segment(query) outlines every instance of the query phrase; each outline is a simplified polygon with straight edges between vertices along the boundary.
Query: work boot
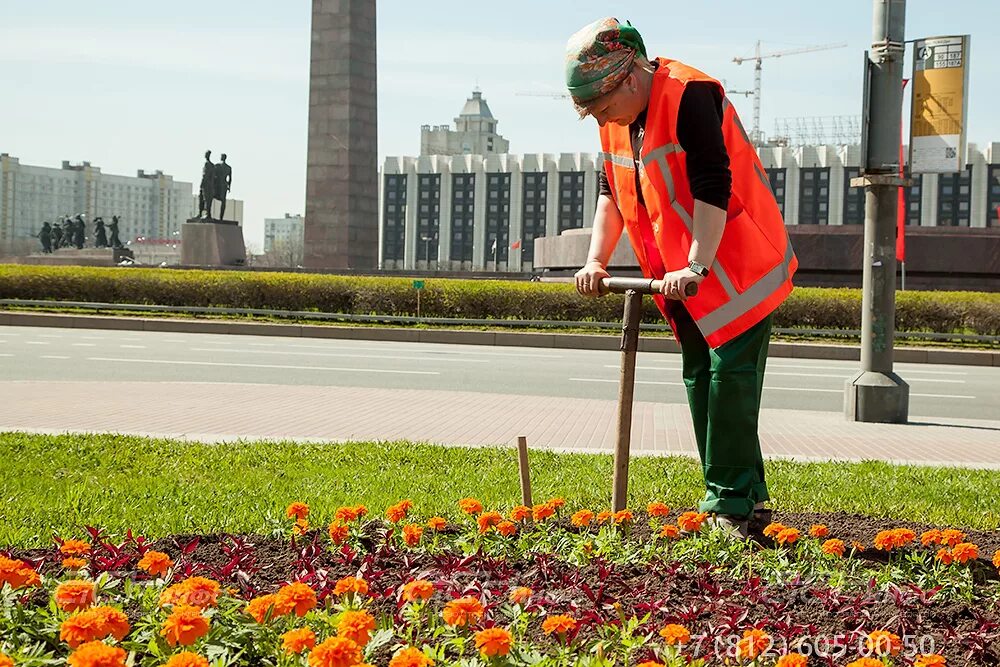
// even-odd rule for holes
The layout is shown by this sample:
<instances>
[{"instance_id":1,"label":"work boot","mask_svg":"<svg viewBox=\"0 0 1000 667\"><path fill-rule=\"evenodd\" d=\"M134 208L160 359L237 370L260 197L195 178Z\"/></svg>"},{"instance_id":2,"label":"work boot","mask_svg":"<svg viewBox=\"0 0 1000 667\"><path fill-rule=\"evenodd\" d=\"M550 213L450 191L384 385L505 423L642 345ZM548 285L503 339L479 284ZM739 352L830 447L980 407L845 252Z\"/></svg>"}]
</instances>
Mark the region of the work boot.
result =
<instances>
[{"instance_id":1,"label":"work boot","mask_svg":"<svg viewBox=\"0 0 1000 667\"><path fill-rule=\"evenodd\" d=\"M765 526L771 523L773 513L772 509L765 506L764 502L759 502L755 504L753 511L752 522L756 525L760 525Z\"/></svg>"},{"instance_id":2,"label":"work boot","mask_svg":"<svg viewBox=\"0 0 1000 667\"><path fill-rule=\"evenodd\" d=\"M744 541L748 539L749 535L748 521L731 515L713 514L706 521L707 525L712 529L717 529L721 531L728 537L734 540Z\"/></svg>"}]
</instances>

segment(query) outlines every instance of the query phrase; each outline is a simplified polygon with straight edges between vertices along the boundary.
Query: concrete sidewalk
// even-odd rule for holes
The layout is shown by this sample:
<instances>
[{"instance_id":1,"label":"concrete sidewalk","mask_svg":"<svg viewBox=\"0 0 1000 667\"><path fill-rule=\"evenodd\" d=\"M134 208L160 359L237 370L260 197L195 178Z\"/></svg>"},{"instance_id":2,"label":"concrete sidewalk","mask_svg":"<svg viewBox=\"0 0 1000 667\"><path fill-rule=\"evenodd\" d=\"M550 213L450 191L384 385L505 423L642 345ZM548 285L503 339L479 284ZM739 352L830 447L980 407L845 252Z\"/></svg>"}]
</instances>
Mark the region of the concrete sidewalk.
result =
<instances>
[{"instance_id":1,"label":"concrete sidewalk","mask_svg":"<svg viewBox=\"0 0 1000 667\"><path fill-rule=\"evenodd\" d=\"M3 410L0 414L0 429L42 433L108 432L220 442L247 439L330 441L403 439L447 445L510 446L523 434L532 448L599 453L612 453L615 440L617 406L616 401L430 390L176 382L11 381L0 384ZM760 432L764 456L811 460L883 460L891 462L993 468L1000 468L1000 420L913 420L909 425L864 424L848 422L838 413L766 409L761 413ZM686 404L637 403L634 408L632 453L698 455ZM85 406L68 414L65 405Z\"/></svg>"}]
</instances>

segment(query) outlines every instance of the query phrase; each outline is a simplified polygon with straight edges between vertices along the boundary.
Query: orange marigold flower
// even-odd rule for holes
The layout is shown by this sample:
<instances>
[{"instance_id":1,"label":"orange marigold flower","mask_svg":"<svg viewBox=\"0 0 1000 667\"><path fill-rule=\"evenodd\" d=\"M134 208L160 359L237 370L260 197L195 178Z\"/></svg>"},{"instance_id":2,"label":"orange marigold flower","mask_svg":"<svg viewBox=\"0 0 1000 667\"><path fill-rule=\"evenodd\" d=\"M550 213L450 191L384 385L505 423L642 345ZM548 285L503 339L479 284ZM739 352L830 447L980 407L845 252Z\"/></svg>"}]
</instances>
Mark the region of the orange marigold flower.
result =
<instances>
[{"instance_id":1,"label":"orange marigold flower","mask_svg":"<svg viewBox=\"0 0 1000 667\"><path fill-rule=\"evenodd\" d=\"M363 611L345 611L336 627L338 636L348 638L363 648L370 640L370 634L376 627L376 621L368 612Z\"/></svg>"},{"instance_id":2,"label":"orange marigold flower","mask_svg":"<svg viewBox=\"0 0 1000 667\"><path fill-rule=\"evenodd\" d=\"M514 522L508 521L501 521L496 527L497 532L504 536L511 536L517 533L517 526Z\"/></svg>"},{"instance_id":3,"label":"orange marigold flower","mask_svg":"<svg viewBox=\"0 0 1000 667\"><path fill-rule=\"evenodd\" d=\"M1 652L0 653L0 667L14 667L13 659Z\"/></svg>"},{"instance_id":4,"label":"orange marigold flower","mask_svg":"<svg viewBox=\"0 0 1000 667\"><path fill-rule=\"evenodd\" d=\"M940 561L945 565L950 565L953 561L953 557L951 552L948 548L942 547L938 551L935 558Z\"/></svg>"},{"instance_id":5,"label":"orange marigold flower","mask_svg":"<svg viewBox=\"0 0 1000 667\"><path fill-rule=\"evenodd\" d=\"M429 519L427 523L428 527L436 531L440 531L444 529L446 525L446 521L444 518L435 516Z\"/></svg>"},{"instance_id":6,"label":"orange marigold flower","mask_svg":"<svg viewBox=\"0 0 1000 667\"><path fill-rule=\"evenodd\" d=\"M160 633L171 647L179 645L189 646L209 632L209 620L203 616L199 607L185 605L176 605L171 613L164 622Z\"/></svg>"},{"instance_id":7,"label":"orange marigold flower","mask_svg":"<svg viewBox=\"0 0 1000 667\"><path fill-rule=\"evenodd\" d=\"M661 502L652 502L647 505L647 513L652 517L665 517L669 515L670 509L667 505Z\"/></svg>"},{"instance_id":8,"label":"orange marigold flower","mask_svg":"<svg viewBox=\"0 0 1000 667\"><path fill-rule=\"evenodd\" d=\"M82 645L67 658L67 663L72 667L125 667L125 662L127 655L126 651L120 648L110 646L101 641L92 641Z\"/></svg>"},{"instance_id":9,"label":"orange marigold flower","mask_svg":"<svg viewBox=\"0 0 1000 667\"><path fill-rule=\"evenodd\" d=\"M297 519L293 527L293 531L295 535L304 535L308 532L309 528L309 523L307 519Z\"/></svg>"},{"instance_id":10,"label":"orange marigold flower","mask_svg":"<svg viewBox=\"0 0 1000 667\"><path fill-rule=\"evenodd\" d=\"M334 516L336 522L347 523L356 519L361 515L357 507L344 506L337 509Z\"/></svg>"},{"instance_id":11,"label":"orange marigold flower","mask_svg":"<svg viewBox=\"0 0 1000 667\"><path fill-rule=\"evenodd\" d=\"M655 661L644 661L646 662L639 663L636 667L664 667L663 663Z\"/></svg>"},{"instance_id":12,"label":"orange marigold flower","mask_svg":"<svg viewBox=\"0 0 1000 667\"><path fill-rule=\"evenodd\" d=\"M217 605L217 601L221 586L217 581L196 575L169 587L161 593L159 604L163 606L181 604L203 608Z\"/></svg>"},{"instance_id":13,"label":"orange marigold flower","mask_svg":"<svg viewBox=\"0 0 1000 667\"><path fill-rule=\"evenodd\" d=\"M594 513L589 510L581 510L571 515L571 525L578 527L585 527L589 525L594 518Z\"/></svg>"},{"instance_id":14,"label":"orange marigold flower","mask_svg":"<svg viewBox=\"0 0 1000 667\"><path fill-rule=\"evenodd\" d=\"M823 553L839 557L843 557L845 550L845 543L839 539L828 539L821 546Z\"/></svg>"},{"instance_id":15,"label":"orange marigold flower","mask_svg":"<svg viewBox=\"0 0 1000 667\"><path fill-rule=\"evenodd\" d=\"M54 596L57 605L63 612L72 612L87 609L94 604L96 597L95 586L93 582L82 580L71 580L60 584L56 589Z\"/></svg>"},{"instance_id":16,"label":"orange marigold flower","mask_svg":"<svg viewBox=\"0 0 1000 667\"><path fill-rule=\"evenodd\" d=\"M613 513L609 511L600 511L596 516L596 522L599 524L603 524L609 522L613 517Z\"/></svg>"},{"instance_id":17,"label":"orange marigold flower","mask_svg":"<svg viewBox=\"0 0 1000 667\"><path fill-rule=\"evenodd\" d=\"M866 657L848 663L846 667L884 667L883 661L878 659Z\"/></svg>"},{"instance_id":18,"label":"orange marigold flower","mask_svg":"<svg viewBox=\"0 0 1000 667\"><path fill-rule=\"evenodd\" d=\"M393 523L397 523L406 518L409 509L412 504L407 501L403 501L389 507L386 512L386 519Z\"/></svg>"},{"instance_id":19,"label":"orange marigold flower","mask_svg":"<svg viewBox=\"0 0 1000 667\"><path fill-rule=\"evenodd\" d=\"M913 664L914 667L947 667L947 662L943 655L935 654L923 654L917 656Z\"/></svg>"},{"instance_id":20,"label":"orange marigold flower","mask_svg":"<svg viewBox=\"0 0 1000 667\"><path fill-rule=\"evenodd\" d=\"M503 516L498 512L491 511L487 512L483 512L478 516L477 521L479 533L482 534L486 533L491 527L496 525L503 521Z\"/></svg>"},{"instance_id":21,"label":"orange marigold flower","mask_svg":"<svg viewBox=\"0 0 1000 667\"><path fill-rule=\"evenodd\" d=\"M406 583L403 587L402 599L406 602L418 600L427 600L434 594L434 585L430 581L419 579Z\"/></svg>"},{"instance_id":22,"label":"orange marigold flower","mask_svg":"<svg viewBox=\"0 0 1000 667\"><path fill-rule=\"evenodd\" d=\"M331 540L335 545L343 544L347 539L349 535L349 527L338 519L331 523L328 528L328 533Z\"/></svg>"},{"instance_id":23,"label":"orange marigold flower","mask_svg":"<svg viewBox=\"0 0 1000 667\"><path fill-rule=\"evenodd\" d=\"M86 560L79 558L72 557L63 559L62 564L63 568L70 570L81 570L87 566Z\"/></svg>"},{"instance_id":24,"label":"orange marigold flower","mask_svg":"<svg viewBox=\"0 0 1000 667\"><path fill-rule=\"evenodd\" d=\"M708 518L708 513L702 513L690 511L682 514L678 517L677 524L682 531L689 532L696 532L700 530L704 522Z\"/></svg>"},{"instance_id":25,"label":"orange marigold flower","mask_svg":"<svg viewBox=\"0 0 1000 667\"><path fill-rule=\"evenodd\" d=\"M773 522L764 528L763 533L766 537L774 538L783 530L787 529L788 527L778 522Z\"/></svg>"},{"instance_id":26,"label":"orange marigold flower","mask_svg":"<svg viewBox=\"0 0 1000 667\"><path fill-rule=\"evenodd\" d=\"M355 667L361 663L363 658L361 648L352 640L341 637L331 637L313 648L309 655L308 660L309 667Z\"/></svg>"},{"instance_id":27,"label":"orange marigold flower","mask_svg":"<svg viewBox=\"0 0 1000 667\"><path fill-rule=\"evenodd\" d=\"M554 507L554 508L559 509L565 505L565 499L561 497L553 497L546 502Z\"/></svg>"},{"instance_id":28,"label":"orange marigold flower","mask_svg":"<svg viewBox=\"0 0 1000 667\"><path fill-rule=\"evenodd\" d=\"M613 519L616 524L627 523L631 523L633 520L633 516L632 512L626 509L617 512L613 514Z\"/></svg>"},{"instance_id":29,"label":"orange marigold flower","mask_svg":"<svg viewBox=\"0 0 1000 667\"><path fill-rule=\"evenodd\" d=\"M314 632L309 628L302 628L289 631L282 635L282 648L289 654L300 654L315 647L316 643L316 637Z\"/></svg>"},{"instance_id":30,"label":"orange marigold flower","mask_svg":"<svg viewBox=\"0 0 1000 667\"><path fill-rule=\"evenodd\" d=\"M408 524L404 526L402 531L404 543L408 546L413 547L419 544L423 531L423 527L418 524Z\"/></svg>"},{"instance_id":31,"label":"orange marigold flower","mask_svg":"<svg viewBox=\"0 0 1000 667\"><path fill-rule=\"evenodd\" d=\"M286 600L281 600L277 594L270 594L254 598L248 603L245 609L246 613L255 619L258 624L264 624L268 617L270 611L270 620L286 615L291 612L292 608Z\"/></svg>"},{"instance_id":32,"label":"orange marigold flower","mask_svg":"<svg viewBox=\"0 0 1000 667\"><path fill-rule=\"evenodd\" d=\"M515 604L523 604L529 600L533 593L532 588L521 586L512 590L509 597L510 601Z\"/></svg>"},{"instance_id":33,"label":"orange marigold flower","mask_svg":"<svg viewBox=\"0 0 1000 667\"><path fill-rule=\"evenodd\" d=\"M129 632L131 628L127 616L121 611L115 608L106 606L92 608L84 613L91 614L98 621L98 635L101 639L112 635L117 641L121 641Z\"/></svg>"},{"instance_id":34,"label":"orange marigold flower","mask_svg":"<svg viewBox=\"0 0 1000 667\"><path fill-rule=\"evenodd\" d=\"M23 560L15 560L0 556L0 586L7 582L14 590L22 587L35 586L40 584L40 578L37 572L26 564Z\"/></svg>"},{"instance_id":35,"label":"orange marigold flower","mask_svg":"<svg viewBox=\"0 0 1000 667\"><path fill-rule=\"evenodd\" d=\"M780 657L774 667L807 667L808 657L805 655L797 653L792 653Z\"/></svg>"},{"instance_id":36,"label":"orange marigold flower","mask_svg":"<svg viewBox=\"0 0 1000 667\"><path fill-rule=\"evenodd\" d=\"M187 651L173 655L163 667L209 667L208 661L205 657L193 652Z\"/></svg>"},{"instance_id":37,"label":"orange marigold flower","mask_svg":"<svg viewBox=\"0 0 1000 667\"><path fill-rule=\"evenodd\" d=\"M659 536L667 538L674 539L678 538L680 534L680 529L676 525L670 524L665 524L661 529Z\"/></svg>"},{"instance_id":38,"label":"orange marigold flower","mask_svg":"<svg viewBox=\"0 0 1000 667\"><path fill-rule=\"evenodd\" d=\"M86 611L71 615L60 624L60 641L66 642L72 650L83 644L104 638L99 632L100 626L100 620L94 615Z\"/></svg>"},{"instance_id":39,"label":"orange marigold flower","mask_svg":"<svg viewBox=\"0 0 1000 667\"><path fill-rule=\"evenodd\" d=\"M62 555L72 557L78 557L88 554L91 550L91 545L87 542L82 540L68 539L63 542L59 549Z\"/></svg>"},{"instance_id":40,"label":"orange marigold flower","mask_svg":"<svg viewBox=\"0 0 1000 667\"><path fill-rule=\"evenodd\" d=\"M458 503L461 510L468 515L478 514L484 510L481 502L474 498L463 498Z\"/></svg>"},{"instance_id":41,"label":"orange marigold flower","mask_svg":"<svg viewBox=\"0 0 1000 667\"><path fill-rule=\"evenodd\" d=\"M999 570L1000 570L1000 550L998 550L994 553L992 561L995 567Z\"/></svg>"},{"instance_id":42,"label":"orange marigold flower","mask_svg":"<svg viewBox=\"0 0 1000 667\"><path fill-rule=\"evenodd\" d=\"M894 656L899 654L902 649L902 643L899 637L893 633L882 630L876 630L869 633L866 642L868 650L880 656L889 655Z\"/></svg>"},{"instance_id":43,"label":"orange marigold flower","mask_svg":"<svg viewBox=\"0 0 1000 667\"><path fill-rule=\"evenodd\" d=\"M480 631L475 634L475 645L483 656L490 658L498 656L506 656L510 651L512 643L512 636L510 632L503 628L495 627Z\"/></svg>"},{"instance_id":44,"label":"orange marigold flower","mask_svg":"<svg viewBox=\"0 0 1000 667\"><path fill-rule=\"evenodd\" d=\"M416 648L412 647L407 647L397 651L389 663L389 667L430 667L434 664L433 660L426 656L423 652Z\"/></svg>"},{"instance_id":45,"label":"orange marigold flower","mask_svg":"<svg viewBox=\"0 0 1000 667\"><path fill-rule=\"evenodd\" d=\"M809 530L809 534L811 537L819 539L828 537L829 533L829 530L827 526L822 524L813 524Z\"/></svg>"},{"instance_id":46,"label":"orange marigold flower","mask_svg":"<svg viewBox=\"0 0 1000 667\"><path fill-rule=\"evenodd\" d=\"M317 597L315 591L307 584L300 582L296 582L280 588L277 594L278 603L294 611L297 617L303 617L307 612L315 608L317 604Z\"/></svg>"},{"instance_id":47,"label":"orange marigold flower","mask_svg":"<svg viewBox=\"0 0 1000 667\"><path fill-rule=\"evenodd\" d=\"M555 633L563 635L572 631L576 628L577 623L575 619L567 615L553 615L547 617L542 624L543 631L547 636Z\"/></svg>"},{"instance_id":48,"label":"orange marigold flower","mask_svg":"<svg viewBox=\"0 0 1000 667\"><path fill-rule=\"evenodd\" d=\"M949 547L953 547L960 543L964 542L966 539L966 534L959 530L952 529L942 530L941 543Z\"/></svg>"},{"instance_id":49,"label":"orange marigold flower","mask_svg":"<svg viewBox=\"0 0 1000 667\"><path fill-rule=\"evenodd\" d=\"M744 630L743 637L737 642L737 653L738 657L754 660L764 652L771 646L771 638L768 633L760 629Z\"/></svg>"},{"instance_id":50,"label":"orange marigold flower","mask_svg":"<svg viewBox=\"0 0 1000 667\"><path fill-rule=\"evenodd\" d=\"M341 579L336 583L334 590L334 594L339 596L349 593L354 593L362 595L367 594L369 589L366 580L349 576Z\"/></svg>"},{"instance_id":51,"label":"orange marigold flower","mask_svg":"<svg viewBox=\"0 0 1000 667\"><path fill-rule=\"evenodd\" d=\"M970 561L978 559L979 557L978 547L972 543L963 542L954 546L952 550L952 557L961 564L965 564Z\"/></svg>"},{"instance_id":52,"label":"orange marigold flower","mask_svg":"<svg viewBox=\"0 0 1000 667\"><path fill-rule=\"evenodd\" d=\"M174 561L165 553L151 550L146 552L140 560L137 567L142 570L153 576L162 576L166 574L168 570L174 566Z\"/></svg>"},{"instance_id":53,"label":"orange marigold flower","mask_svg":"<svg viewBox=\"0 0 1000 667\"><path fill-rule=\"evenodd\" d=\"M852 541L851 544L852 549L858 552L864 552L866 548L864 544L858 541Z\"/></svg>"},{"instance_id":54,"label":"orange marigold flower","mask_svg":"<svg viewBox=\"0 0 1000 667\"><path fill-rule=\"evenodd\" d=\"M940 544L942 539L942 534L940 530L936 529L931 529L921 534L920 539L922 546L929 546L933 544Z\"/></svg>"},{"instance_id":55,"label":"orange marigold flower","mask_svg":"<svg viewBox=\"0 0 1000 667\"><path fill-rule=\"evenodd\" d=\"M301 502L293 502L286 508L286 518L294 518L297 520L303 520L307 518L310 510L308 504Z\"/></svg>"},{"instance_id":56,"label":"orange marigold flower","mask_svg":"<svg viewBox=\"0 0 1000 667\"><path fill-rule=\"evenodd\" d=\"M532 515L532 509L524 505L519 505L512 508L510 516L511 520L517 522L529 519Z\"/></svg>"},{"instance_id":57,"label":"orange marigold flower","mask_svg":"<svg viewBox=\"0 0 1000 667\"><path fill-rule=\"evenodd\" d=\"M779 544L792 544L798 540L800 536L800 530L793 528L787 528L778 533L774 540Z\"/></svg>"},{"instance_id":58,"label":"orange marigold flower","mask_svg":"<svg viewBox=\"0 0 1000 667\"><path fill-rule=\"evenodd\" d=\"M442 617L447 624L458 627L465 626L470 626L478 622L482 616L484 611L483 607L479 600L472 596L467 596L450 601L446 604L442 612Z\"/></svg>"},{"instance_id":59,"label":"orange marigold flower","mask_svg":"<svg viewBox=\"0 0 1000 667\"><path fill-rule=\"evenodd\" d=\"M887 551L904 547L917 538L913 530L905 529L893 529L879 532L876 536L873 543L877 549Z\"/></svg>"},{"instance_id":60,"label":"orange marigold flower","mask_svg":"<svg viewBox=\"0 0 1000 667\"><path fill-rule=\"evenodd\" d=\"M691 636L689 631L685 626L677 624L668 624L659 631L660 636L664 639L666 644L671 646L681 644L687 644L690 640Z\"/></svg>"},{"instance_id":61,"label":"orange marigold flower","mask_svg":"<svg viewBox=\"0 0 1000 667\"><path fill-rule=\"evenodd\" d=\"M555 507L548 503L535 505L532 509L532 513L534 521L539 522L554 515L555 511Z\"/></svg>"}]
</instances>

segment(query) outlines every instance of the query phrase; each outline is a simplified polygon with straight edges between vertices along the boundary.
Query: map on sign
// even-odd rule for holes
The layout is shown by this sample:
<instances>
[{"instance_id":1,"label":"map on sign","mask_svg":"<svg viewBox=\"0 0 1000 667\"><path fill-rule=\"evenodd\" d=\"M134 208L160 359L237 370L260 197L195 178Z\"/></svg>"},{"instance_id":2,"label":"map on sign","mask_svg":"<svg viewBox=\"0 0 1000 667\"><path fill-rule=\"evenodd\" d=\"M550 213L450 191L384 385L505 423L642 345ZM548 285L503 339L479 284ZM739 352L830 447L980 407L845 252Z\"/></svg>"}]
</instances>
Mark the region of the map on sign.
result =
<instances>
[{"instance_id":1,"label":"map on sign","mask_svg":"<svg viewBox=\"0 0 1000 667\"><path fill-rule=\"evenodd\" d=\"M969 39L967 35L916 40L914 50L910 155L911 173L944 172L958 172L965 168L968 73L967 59Z\"/></svg>"}]
</instances>

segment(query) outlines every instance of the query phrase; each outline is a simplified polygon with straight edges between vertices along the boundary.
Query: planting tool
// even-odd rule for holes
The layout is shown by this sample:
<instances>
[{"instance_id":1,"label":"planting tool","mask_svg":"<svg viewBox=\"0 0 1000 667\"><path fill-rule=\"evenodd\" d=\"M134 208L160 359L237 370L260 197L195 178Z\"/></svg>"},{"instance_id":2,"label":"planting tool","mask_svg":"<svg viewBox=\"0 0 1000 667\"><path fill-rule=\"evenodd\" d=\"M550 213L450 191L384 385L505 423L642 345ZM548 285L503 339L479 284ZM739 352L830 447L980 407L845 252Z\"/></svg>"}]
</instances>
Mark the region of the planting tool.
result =
<instances>
[{"instance_id":1,"label":"planting tool","mask_svg":"<svg viewBox=\"0 0 1000 667\"><path fill-rule=\"evenodd\" d=\"M640 278L603 278L600 284L600 293L623 293L625 298L621 347L622 352L618 406L617 437L614 459L612 508L616 513L626 508L629 459L635 373L635 360L638 344L643 295L648 295L661 293L663 281ZM688 297L697 295L698 285L690 282L685 289Z\"/></svg>"}]
</instances>

